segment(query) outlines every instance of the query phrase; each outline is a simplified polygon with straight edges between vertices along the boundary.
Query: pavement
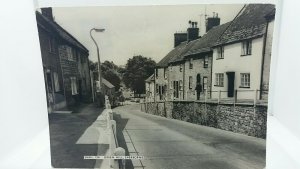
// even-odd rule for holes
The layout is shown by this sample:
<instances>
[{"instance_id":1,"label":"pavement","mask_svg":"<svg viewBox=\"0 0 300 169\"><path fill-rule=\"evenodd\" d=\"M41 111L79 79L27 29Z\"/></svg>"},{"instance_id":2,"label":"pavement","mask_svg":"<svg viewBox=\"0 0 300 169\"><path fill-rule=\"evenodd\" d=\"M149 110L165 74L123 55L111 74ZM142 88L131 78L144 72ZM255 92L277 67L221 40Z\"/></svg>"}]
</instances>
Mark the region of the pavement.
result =
<instances>
[{"instance_id":1,"label":"pavement","mask_svg":"<svg viewBox=\"0 0 300 169\"><path fill-rule=\"evenodd\" d=\"M170 119L140 112L140 104L132 104L118 107L114 109L114 118L117 123L117 134L119 145L126 149L126 155L138 156L136 155L144 156L144 159L139 160L135 159L126 161L126 169L131 169L135 168L142 169L226 169L261 169L265 168L266 143L264 139L257 138L231 132L172 119Z\"/></svg>"},{"instance_id":2,"label":"pavement","mask_svg":"<svg viewBox=\"0 0 300 169\"><path fill-rule=\"evenodd\" d=\"M108 151L109 145L105 143L108 142L101 139L100 133L105 133L100 131L102 127L106 128L101 122L97 121L97 119L103 110L97 107L93 104L87 105L82 105L70 114L61 113L57 113L49 114L50 139L51 149L51 163L54 168L94 168L95 165L100 166L102 161L98 160L84 160L83 157L88 156L104 155Z\"/></svg>"}]
</instances>

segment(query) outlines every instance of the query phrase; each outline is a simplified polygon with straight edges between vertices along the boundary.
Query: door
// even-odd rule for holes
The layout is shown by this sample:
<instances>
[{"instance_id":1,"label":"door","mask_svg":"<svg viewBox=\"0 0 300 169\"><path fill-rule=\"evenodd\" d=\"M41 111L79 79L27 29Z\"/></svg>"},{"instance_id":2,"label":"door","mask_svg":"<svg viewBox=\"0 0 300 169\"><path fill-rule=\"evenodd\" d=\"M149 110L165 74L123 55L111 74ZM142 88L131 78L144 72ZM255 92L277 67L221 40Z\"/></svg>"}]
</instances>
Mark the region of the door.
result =
<instances>
[{"instance_id":1,"label":"door","mask_svg":"<svg viewBox=\"0 0 300 169\"><path fill-rule=\"evenodd\" d=\"M235 72L227 72L226 75L227 73L228 83L228 91L227 96L229 97L233 97L234 95L234 86L235 76Z\"/></svg>"},{"instance_id":2,"label":"door","mask_svg":"<svg viewBox=\"0 0 300 169\"><path fill-rule=\"evenodd\" d=\"M46 75L46 90L47 98L48 108L49 114L52 110L53 112L54 106L54 94L53 85L52 78L50 70L47 70Z\"/></svg>"},{"instance_id":3,"label":"door","mask_svg":"<svg viewBox=\"0 0 300 169\"><path fill-rule=\"evenodd\" d=\"M197 100L200 100L200 95L202 91L201 80L201 75L199 74L197 74L196 79L197 79L196 84L196 90L197 96Z\"/></svg>"}]
</instances>

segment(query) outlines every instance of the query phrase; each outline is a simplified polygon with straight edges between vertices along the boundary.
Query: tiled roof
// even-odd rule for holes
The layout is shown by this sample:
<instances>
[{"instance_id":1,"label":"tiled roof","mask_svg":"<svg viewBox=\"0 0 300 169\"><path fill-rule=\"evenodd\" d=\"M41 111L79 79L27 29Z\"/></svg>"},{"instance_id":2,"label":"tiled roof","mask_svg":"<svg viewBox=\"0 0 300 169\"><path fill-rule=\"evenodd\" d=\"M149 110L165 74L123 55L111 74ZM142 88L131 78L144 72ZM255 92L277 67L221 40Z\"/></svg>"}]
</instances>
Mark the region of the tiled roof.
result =
<instances>
[{"instance_id":1,"label":"tiled roof","mask_svg":"<svg viewBox=\"0 0 300 169\"><path fill-rule=\"evenodd\" d=\"M211 51L211 47L215 44L218 39L230 24L232 22L227 22L227 23L214 27L207 32L207 33L203 35L204 36L200 38L196 40L195 39L195 43L192 48L190 48L187 52L183 54L184 56L193 55L199 53L207 52Z\"/></svg>"},{"instance_id":2,"label":"tiled roof","mask_svg":"<svg viewBox=\"0 0 300 169\"><path fill-rule=\"evenodd\" d=\"M184 60L185 57L187 56L205 52L208 52L212 50L211 47L215 44L218 39L230 24L230 22L223 24L215 27L210 30L200 38L192 41L187 44L184 49L181 50L181 53L178 54L177 57L173 57L169 62L170 63L178 62Z\"/></svg>"},{"instance_id":3,"label":"tiled roof","mask_svg":"<svg viewBox=\"0 0 300 169\"><path fill-rule=\"evenodd\" d=\"M195 45L197 40L192 40L194 41L187 42L189 43L185 42L185 46L184 47L177 56L172 58L169 62L169 63L173 63L182 61L184 59L185 53L186 53Z\"/></svg>"},{"instance_id":4,"label":"tiled roof","mask_svg":"<svg viewBox=\"0 0 300 169\"><path fill-rule=\"evenodd\" d=\"M166 55L162 60L157 63L157 67L167 67L169 62L171 62L169 61L181 54L182 50L186 47L186 43L188 42L182 42L181 44L177 46Z\"/></svg>"},{"instance_id":5,"label":"tiled roof","mask_svg":"<svg viewBox=\"0 0 300 169\"><path fill-rule=\"evenodd\" d=\"M103 78L102 79L102 83L109 88L114 88L115 86L110 83L110 82Z\"/></svg>"},{"instance_id":6,"label":"tiled roof","mask_svg":"<svg viewBox=\"0 0 300 169\"><path fill-rule=\"evenodd\" d=\"M145 82L149 82L154 81L154 74L153 74L145 80Z\"/></svg>"},{"instance_id":7,"label":"tiled roof","mask_svg":"<svg viewBox=\"0 0 300 169\"><path fill-rule=\"evenodd\" d=\"M253 38L261 36L264 34L266 24L266 20L265 16L271 12L273 9L274 11L275 6L270 4L250 4L245 6L240 15L237 16L232 22L229 26L224 33L216 43L215 46L234 42L239 41L245 39Z\"/></svg>"},{"instance_id":8,"label":"tiled roof","mask_svg":"<svg viewBox=\"0 0 300 169\"><path fill-rule=\"evenodd\" d=\"M63 28L58 24L56 22L49 19L41 14L40 12L36 11L36 14L38 25L48 29L50 29L54 31L63 39L73 45L77 47L86 52L88 52L88 49L87 49L75 38ZM45 21L47 24L48 25L44 25Z\"/></svg>"}]
</instances>

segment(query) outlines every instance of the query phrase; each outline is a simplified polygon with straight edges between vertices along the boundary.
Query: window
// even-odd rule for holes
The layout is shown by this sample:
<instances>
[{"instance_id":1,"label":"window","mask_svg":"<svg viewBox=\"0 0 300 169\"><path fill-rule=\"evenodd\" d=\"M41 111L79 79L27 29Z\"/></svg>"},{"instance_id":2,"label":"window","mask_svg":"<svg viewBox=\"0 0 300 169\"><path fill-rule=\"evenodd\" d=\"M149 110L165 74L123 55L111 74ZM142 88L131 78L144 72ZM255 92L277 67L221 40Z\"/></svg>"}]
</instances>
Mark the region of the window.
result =
<instances>
[{"instance_id":1,"label":"window","mask_svg":"<svg viewBox=\"0 0 300 169\"><path fill-rule=\"evenodd\" d=\"M221 46L217 48L217 59L223 59L224 57L224 48L225 47Z\"/></svg>"},{"instance_id":2,"label":"window","mask_svg":"<svg viewBox=\"0 0 300 169\"><path fill-rule=\"evenodd\" d=\"M224 74L222 73L216 73L216 81L215 86L224 86Z\"/></svg>"},{"instance_id":3,"label":"window","mask_svg":"<svg viewBox=\"0 0 300 169\"><path fill-rule=\"evenodd\" d=\"M242 42L242 47L241 56L251 55L252 45L252 41L251 40L247 40Z\"/></svg>"},{"instance_id":4,"label":"window","mask_svg":"<svg viewBox=\"0 0 300 169\"><path fill-rule=\"evenodd\" d=\"M183 66L184 65L180 64L180 72L184 71L183 70Z\"/></svg>"},{"instance_id":5,"label":"window","mask_svg":"<svg viewBox=\"0 0 300 169\"><path fill-rule=\"evenodd\" d=\"M77 84L76 77L72 77L70 78L71 80L71 85L72 95L74 95L78 94L77 89Z\"/></svg>"},{"instance_id":6,"label":"window","mask_svg":"<svg viewBox=\"0 0 300 169\"><path fill-rule=\"evenodd\" d=\"M67 55L67 59L71 61L74 61L74 56L75 58L74 53L71 47L67 46L66 49Z\"/></svg>"},{"instance_id":7,"label":"window","mask_svg":"<svg viewBox=\"0 0 300 169\"><path fill-rule=\"evenodd\" d=\"M207 68L208 66L208 56L207 54L204 58L204 68Z\"/></svg>"},{"instance_id":8,"label":"window","mask_svg":"<svg viewBox=\"0 0 300 169\"><path fill-rule=\"evenodd\" d=\"M244 87L249 88L250 86L250 73L241 73L241 87Z\"/></svg>"},{"instance_id":9,"label":"window","mask_svg":"<svg viewBox=\"0 0 300 169\"><path fill-rule=\"evenodd\" d=\"M164 68L164 78L167 79L167 68Z\"/></svg>"},{"instance_id":10,"label":"window","mask_svg":"<svg viewBox=\"0 0 300 169\"><path fill-rule=\"evenodd\" d=\"M171 81L170 84L169 88L172 89L173 89L173 81Z\"/></svg>"},{"instance_id":11,"label":"window","mask_svg":"<svg viewBox=\"0 0 300 169\"><path fill-rule=\"evenodd\" d=\"M156 84L156 93L159 94L159 86L160 85Z\"/></svg>"},{"instance_id":12,"label":"window","mask_svg":"<svg viewBox=\"0 0 300 169\"><path fill-rule=\"evenodd\" d=\"M181 79L179 82L179 90L182 91L183 89L183 81Z\"/></svg>"},{"instance_id":13,"label":"window","mask_svg":"<svg viewBox=\"0 0 300 169\"><path fill-rule=\"evenodd\" d=\"M48 41L49 48L49 52L54 53L55 53L55 42L54 38L52 38L50 37Z\"/></svg>"},{"instance_id":14,"label":"window","mask_svg":"<svg viewBox=\"0 0 300 169\"><path fill-rule=\"evenodd\" d=\"M155 69L155 75L157 79L158 77L158 69Z\"/></svg>"},{"instance_id":15,"label":"window","mask_svg":"<svg viewBox=\"0 0 300 169\"><path fill-rule=\"evenodd\" d=\"M53 72L54 84L54 88L55 90L54 91L56 92L60 91L60 87L58 75L56 72Z\"/></svg>"},{"instance_id":16,"label":"window","mask_svg":"<svg viewBox=\"0 0 300 169\"><path fill-rule=\"evenodd\" d=\"M189 89L192 89L193 82L191 81L193 80L191 75L190 77L189 75Z\"/></svg>"},{"instance_id":17,"label":"window","mask_svg":"<svg viewBox=\"0 0 300 169\"><path fill-rule=\"evenodd\" d=\"M189 69L193 69L193 58L190 58L189 63Z\"/></svg>"}]
</instances>

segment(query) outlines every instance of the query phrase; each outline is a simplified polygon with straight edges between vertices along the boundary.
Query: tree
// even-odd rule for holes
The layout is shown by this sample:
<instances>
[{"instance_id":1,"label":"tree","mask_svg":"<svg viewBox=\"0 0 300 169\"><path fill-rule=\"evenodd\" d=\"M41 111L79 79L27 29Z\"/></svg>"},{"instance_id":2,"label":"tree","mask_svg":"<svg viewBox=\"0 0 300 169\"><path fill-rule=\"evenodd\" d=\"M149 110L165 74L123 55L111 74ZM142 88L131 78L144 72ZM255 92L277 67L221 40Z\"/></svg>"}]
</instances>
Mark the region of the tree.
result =
<instances>
[{"instance_id":1,"label":"tree","mask_svg":"<svg viewBox=\"0 0 300 169\"><path fill-rule=\"evenodd\" d=\"M120 68L112 62L107 61L103 61L105 62L101 63L101 73L102 77L106 79L108 81L115 86L116 91L119 90L121 81L121 77L119 72L118 74L118 71ZM90 62L90 68L91 70L96 72L96 73L98 77L98 65L97 67L98 62L92 63L94 62Z\"/></svg>"},{"instance_id":2,"label":"tree","mask_svg":"<svg viewBox=\"0 0 300 169\"><path fill-rule=\"evenodd\" d=\"M155 61L150 58L147 58L140 55L136 56L134 56L127 61L126 67L124 73L123 80L126 86L130 88L137 94L141 94L145 93L145 81L148 77L154 73L154 70L156 65Z\"/></svg>"}]
</instances>

